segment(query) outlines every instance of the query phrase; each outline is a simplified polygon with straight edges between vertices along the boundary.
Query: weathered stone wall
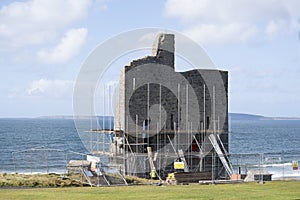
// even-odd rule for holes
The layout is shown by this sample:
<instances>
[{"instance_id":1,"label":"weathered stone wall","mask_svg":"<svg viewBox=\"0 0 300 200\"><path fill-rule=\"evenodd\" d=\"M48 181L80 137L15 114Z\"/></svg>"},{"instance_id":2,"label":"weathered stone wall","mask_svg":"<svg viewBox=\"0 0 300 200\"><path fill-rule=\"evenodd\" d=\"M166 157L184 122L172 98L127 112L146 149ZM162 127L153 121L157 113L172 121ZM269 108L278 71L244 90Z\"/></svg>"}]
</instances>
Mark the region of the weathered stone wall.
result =
<instances>
[{"instance_id":1,"label":"weathered stone wall","mask_svg":"<svg viewBox=\"0 0 300 200\"><path fill-rule=\"evenodd\" d=\"M205 135L215 130L220 132L224 147L228 149L228 105L227 101L228 89L228 73L225 71L196 69L184 72L175 72L174 65L174 35L170 34L159 34L153 47L153 55L149 56L133 61L122 70L120 78L120 86L119 107L115 119L115 128L123 130L131 144L130 151L143 154L146 146L151 146L153 152L164 151L163 147L169 143L167 136L168 134L173 141L175 148L182 149L186 152L191 152L192 143L196 143L191 135L194 135L201 144L202 148L212 154L212 147L209 141L205 140ZM191 169L197 168L192 163L199 163L199 159L191 158L187 157ZM211 160L207 159L205 171L211 169ZM221 169L220 163L217 163L216 169Z\"/></svg>"},{"instance_id":2,"label":"weathered stone wall","mask_svg":"<svg viewBox=\"0 0 300 200\"><path fill-rule=\"evenodd\" d=\"M121 130L125 130L125 68L123 68L120 73L119 86L119 94L118 103L116 104L114 120L114 130L120 131Z\"/></svg>"}]
</instances>

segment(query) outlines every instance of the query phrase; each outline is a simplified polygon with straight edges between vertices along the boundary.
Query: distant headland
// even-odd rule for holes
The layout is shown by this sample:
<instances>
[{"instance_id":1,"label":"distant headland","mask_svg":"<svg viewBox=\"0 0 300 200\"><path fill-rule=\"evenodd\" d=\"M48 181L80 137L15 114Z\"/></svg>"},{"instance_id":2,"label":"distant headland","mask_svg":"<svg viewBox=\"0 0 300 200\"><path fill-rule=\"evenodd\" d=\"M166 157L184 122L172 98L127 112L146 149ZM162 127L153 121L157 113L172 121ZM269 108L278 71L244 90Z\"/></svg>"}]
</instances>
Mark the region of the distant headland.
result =
<instances>
[{"instance_id":1,"label":"distant headland","mask_svg":"<svg viewBox=\"0 0 300 200\"><path fill-rule=\"evenodd\" d=\"M229 113L229 120L300 120L300 117L268 117L261 115L250 114L240 113ZM51 115L47 116L41 116L36 118L47 119L88 119L86 120L91 119L100 118L104 116L80 116L64 115ZM113 118L113 116L105 116L107 118Z\"/></svg>"},{"instance_id":2,"label":"distant headland","mask_svg":"<svg viewBox=\"0 0 300 200\"><path fill-rule=\"evenodd\" d=\"M229 113L229 120L300 120L300 117L268 117L260 115L249 114L239 113Z\"/></svg>"}]
</instances>

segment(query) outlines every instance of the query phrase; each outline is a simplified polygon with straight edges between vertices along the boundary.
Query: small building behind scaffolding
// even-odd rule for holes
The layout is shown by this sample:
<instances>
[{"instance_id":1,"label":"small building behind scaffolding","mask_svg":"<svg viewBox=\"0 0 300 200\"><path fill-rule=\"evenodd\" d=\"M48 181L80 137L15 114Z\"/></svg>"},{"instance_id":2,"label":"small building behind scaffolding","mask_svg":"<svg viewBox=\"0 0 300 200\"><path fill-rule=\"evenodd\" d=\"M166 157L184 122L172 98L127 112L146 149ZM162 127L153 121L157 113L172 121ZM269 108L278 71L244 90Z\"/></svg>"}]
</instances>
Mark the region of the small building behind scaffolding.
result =
<instances>
[{"instance_id":1,"label":"small building behind scaffolding","mask_svg":"<svg viewBox=\"0 0 300 200\"><path fill-rule=\"evenodd\" d=\"M182 72L176 72L174 64L174 34L159 34L154 44L152 55L133 61L122 69L120 77L119 90L119 99L115 111L114 130L111 134L111 144L101 153L109 157L109 164L119 169L123 174L144 177L148 177L152 174L164 178L171 172L177 171L192 172L210 172L213 179L225 178L232 173L230 165L226 156L228 149L228 106L227 102L228 86L228 75L227 71L207 69L194 69Z\"/></svg>"}]
</instances>

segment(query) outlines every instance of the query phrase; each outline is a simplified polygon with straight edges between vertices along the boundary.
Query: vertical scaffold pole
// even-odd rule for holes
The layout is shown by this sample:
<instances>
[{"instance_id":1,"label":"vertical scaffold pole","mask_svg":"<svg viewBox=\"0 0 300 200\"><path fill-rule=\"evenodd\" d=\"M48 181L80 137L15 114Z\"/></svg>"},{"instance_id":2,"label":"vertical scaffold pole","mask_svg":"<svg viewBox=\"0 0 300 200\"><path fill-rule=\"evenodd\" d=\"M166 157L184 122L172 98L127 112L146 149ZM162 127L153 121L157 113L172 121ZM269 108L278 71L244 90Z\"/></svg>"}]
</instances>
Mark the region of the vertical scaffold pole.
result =
<instances>
[{"instance_id":1,"label":"vertical scaffold pole","mask_svg":"<svg viewBox=\"0 0 300 200\"><path fill-rule=\"evenodd\" d=\"M216 131L216 126L215 113L216 115L215 110L215 87L213 84L213 97L212 102L213 106L212 104L213 108L213 120L212 118L213 126L213 133L215 137ZM216 176L215 171L216 160L215 155L216 157L215 150L213 150L212 159L213 160L212 165L212 177L213 175L212 180L214 181L216 177L214 176Z\"/></svg>"},{"instance_id":2,"label":"vertical scaffold pole","mask_svg":"<svg viewBox=\"0 0 300 200\"><path fill-rule=\"evenodd\" d=\"M177 132L177 136L179 135L180 131L180 123L181 125L180 120L180 108L181 100L180 102L181 97L180 88L180 82L178 85L178 115L177 126L174 127L174 130L178 130L175 132ZM175 137L177 141L176 142L176 150L178 150L178 137ZM178 125L178 129L177 127Z\"/></svg>"},{"instance_id":3,"label":"vertical scaffold pole","mask_svg":"<svg viewBox=\"0 0 300 200\"><path fill-rule=\"evenodd\" d=\"M93 140L93 139L92 135L93 137L92 133L93 134L92 130L93 128L92 119L93 121L93 117L92 108L93 110L92 106L93 102L92 91L90 91L91 98L90 107L90 150L92 153L93 149L93 142L92 144Z\"/></svg>"},{"instance_id":4,"label":"vertical scaffold pole","mask_svg":"<svg viewBox=\"0 0 300 200\"><path fill-rule=\"evenodd\" d=\"M105 144L104 137L105 123L105 90L106 88L104 83L103 86L103 109L102 124L102 128L103 132L102 137L102 150L104 153L104 142Z\"/></svg>"},{"instance_id":5,"label":"vertical scaffold pole","mask_svg":"<svg viewBox=\"0 0 300 200\"><path fill-rule=\"evenodd\" d=\"M204 109L203 114L204 112L203 119L203 129L206 130L206 104L205 106L206 102L205 103L206 99L206 88L204 83L203 88L203 111Z\"/></svg>"},{"instance_id":6,"label":"vertical scaffold pole","mask_svg":"<svg viewBox=\"0 0 300 200\"><path fill-rule=\"evenodd\" d=\"M138 153L138 115L136 115L136 153Z\"/></svg>"},{"instance_id":7,"label":"vertical scaffold pole","mask_svg":"<svg viewBox=\"0 0 300 200\"><path fill-rule=\"evenodd\" d=\"M150 122L150 112L149 114L150 107L149 109L150 105L150 85L148 82L147 87L147 146L148 148L150 144L148 143L150 142L149 139Z\"/></svg>"},{"instance_id":8,"label":"vertical scaffold pole","mask_svg":"<svg viewBox=\"0 0 300 200\"><path fill-rule=\"evenodd\" d=\"M106 87L104 83L103 85L103 96L104 94L103 99L103 119L102 124L103 122L103 127L102 142L102 151L104 152L105 141L104 132L105 128L106 130L105 125L106 118L105 117L106 112L104 111L106 111L105 106L106 108L105 104L106 100L105 102L106 95L106 91L105 93Z\"/></svg>"},{"instance_id":9,"label":"vertical scaffold pole","mask_svg":"<svg viewBox=\"0 0 300 200\"><path fill-rule=\"evenodd\" d=\"M159 109L159 116L160 114L159 118L160 122L159 120L159 130L161 130L162 126L161 128L162 125L162 121L161 123L162 118L161 120L162 116L160 115L162 115L161 111L162 113L162 107L161 103L163 102L161 102L162 96L162 90L161 85L160 83L159 94L159 103L160 101L159 106L160 104Z\"/></svg>"}]
</instances>

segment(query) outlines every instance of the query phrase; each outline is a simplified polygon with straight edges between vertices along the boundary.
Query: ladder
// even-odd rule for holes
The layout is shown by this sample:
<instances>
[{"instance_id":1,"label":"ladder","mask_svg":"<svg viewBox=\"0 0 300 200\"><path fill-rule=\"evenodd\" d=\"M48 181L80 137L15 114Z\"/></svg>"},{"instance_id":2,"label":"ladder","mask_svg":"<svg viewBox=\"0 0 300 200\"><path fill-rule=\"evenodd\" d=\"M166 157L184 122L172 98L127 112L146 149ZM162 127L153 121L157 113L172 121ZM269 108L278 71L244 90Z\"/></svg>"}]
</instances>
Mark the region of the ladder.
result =
<instances>
[{"instance_id":1,"label":"ladder","mask_svg":"<svg viewBox=\"0 0 300 200\"><path fill-rule=\"evenodd\" d=\"M229 166L232 170L233 173L233 167L231 162L230 161L228 156L229 154L225 147L224 146L224 145L220 137L220 134L217 134L217 138L219 142L220 143L223 150L226 158L228 162Z\"/></svg>"},{"instance_id":2,"label":"ladder","mask_svg":"<svg viewBox=\"0 0 300 200\"><path fill-rule=\"evenodd\" d=\"M229 161L228 157L225 155L223 153L220 147L215 135L214 134L210 134L208 137L215 150L219 157L225 169L229 176L231 176L233 173L232 167L230 162Z\"/></svg>"}]
</instances>

